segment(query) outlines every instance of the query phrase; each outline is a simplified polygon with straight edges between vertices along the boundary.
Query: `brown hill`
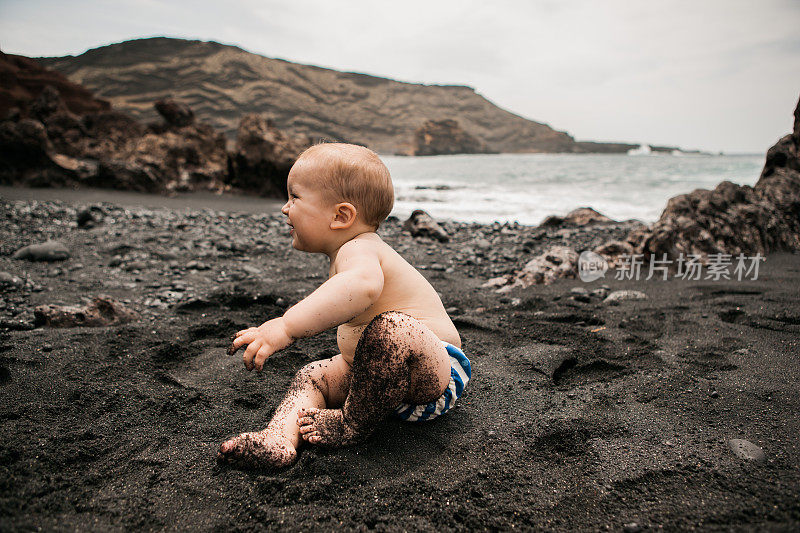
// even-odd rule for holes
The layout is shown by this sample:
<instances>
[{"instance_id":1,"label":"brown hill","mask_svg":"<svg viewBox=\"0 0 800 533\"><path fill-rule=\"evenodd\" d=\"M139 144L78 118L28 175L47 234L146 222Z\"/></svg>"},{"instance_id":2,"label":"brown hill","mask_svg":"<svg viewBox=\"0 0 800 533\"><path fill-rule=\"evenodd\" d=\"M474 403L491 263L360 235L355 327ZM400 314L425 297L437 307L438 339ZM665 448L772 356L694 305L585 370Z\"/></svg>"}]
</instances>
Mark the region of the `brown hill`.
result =
<instances>
[{"instance_id":1,"label":"brown hill","mask_svg":"<svg viewBox=\"0 0 800 533\"><path fill-rule=\"evenodd\" d=\"M457 120L464 132L482 142L488 152L623 152L636 146L623 144L579 143L567 134L501 109L467 86L411 84L358 73L344 72L264 57L232 46L217 43L164 38L148 38L115 44L90 50L81 55L39 59L42 63L61 72L140 120L156 119L151 102L169 97L188 103L199 117L233 137L240 117L248 112L271 115L276 126L292 134L364 144L382 153L410 153L416 131L429 120Z\"/></svg>"}]
</instances>

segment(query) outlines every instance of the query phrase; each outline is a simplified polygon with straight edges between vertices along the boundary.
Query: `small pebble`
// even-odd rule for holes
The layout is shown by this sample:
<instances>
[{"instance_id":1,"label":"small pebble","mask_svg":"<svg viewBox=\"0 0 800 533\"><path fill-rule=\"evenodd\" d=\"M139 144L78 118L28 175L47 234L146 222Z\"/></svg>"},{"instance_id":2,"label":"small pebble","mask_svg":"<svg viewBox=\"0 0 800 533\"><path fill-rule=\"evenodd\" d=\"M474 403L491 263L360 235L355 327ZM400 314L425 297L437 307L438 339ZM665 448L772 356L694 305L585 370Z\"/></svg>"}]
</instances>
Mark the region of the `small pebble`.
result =
<instances>
[{"instance_id":1,"label":"small pebble","mask_svg":"<svg viewBox=\"0 0 800 533\"><path fill-rule=\"evenodd\" d=\"M756 462L764 461L766 457L764 451L758 446L749 441L742 439L730 439L728 442L728 446L735 455L741 459Z\"/></svg>"},{"instance_id":2,"label":"small pebble","mask_svg":"<svg viewBox=\"0 0 800 533\"><path fill-rule=\"evenodd\" d=\"M571 296L572 295L589 296L589 292L586 288L582 287L573 287L570 291Z\"/></svg>"},{"instance_id":3,"label":"small pebble","mask_svg":"<svg viewBox=\"0 0 800 533\"><path fill-rule=\"evenodd\" d=\"M47 241L45 242L26 246L16 251L12 257L15 259L26 259L32 261L58 261L67 259L71 257L69 249L62 243L58 241Z\"/></svg>"},{"instance_id":4,"label":"small pebble","mask_svg":"<svg viewBox=\"0 0 800 533\"><path fill-rule=\"evenodd\" d=\"M612 292L606 297L603 303L609 304L627 300L640 300L647 299L647 295L641 291L629 290L621 290Z\"/></svg>"},{"instance_id":5,"label":"small pebble","mask_svg":"<svg viewBox=\"0 0 800 533\"><path fill-rule=\"evenodd\" d=\"M7 272L0 271L0 287L9 287L18 288L23 286L24 282L18 277Z\"/></svg>"}]
</instances>

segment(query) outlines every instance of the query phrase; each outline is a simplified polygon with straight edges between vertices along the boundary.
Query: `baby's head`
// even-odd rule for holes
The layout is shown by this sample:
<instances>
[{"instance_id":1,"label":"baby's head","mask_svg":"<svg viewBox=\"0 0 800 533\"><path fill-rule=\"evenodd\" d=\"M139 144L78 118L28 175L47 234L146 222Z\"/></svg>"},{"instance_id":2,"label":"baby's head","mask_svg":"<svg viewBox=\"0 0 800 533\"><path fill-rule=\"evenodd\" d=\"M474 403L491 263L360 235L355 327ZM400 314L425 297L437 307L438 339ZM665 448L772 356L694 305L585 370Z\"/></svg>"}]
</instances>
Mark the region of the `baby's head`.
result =
<instances>
[{"instance_id":1,"label":"baby's head","mask_svg":"<svg viewBox=\"0 0 800 533\"><path fill-rule=\"evenodd\" d=\"M347 202L355 206L360 220L375 230L392 210L394 201L394 190L389 171L376 153L366 147L341 143L322 143L310 147L301 154L295 164L296 167L312 166L314 185L327 196L332 203Z\"/></svg>"}]
</instances>

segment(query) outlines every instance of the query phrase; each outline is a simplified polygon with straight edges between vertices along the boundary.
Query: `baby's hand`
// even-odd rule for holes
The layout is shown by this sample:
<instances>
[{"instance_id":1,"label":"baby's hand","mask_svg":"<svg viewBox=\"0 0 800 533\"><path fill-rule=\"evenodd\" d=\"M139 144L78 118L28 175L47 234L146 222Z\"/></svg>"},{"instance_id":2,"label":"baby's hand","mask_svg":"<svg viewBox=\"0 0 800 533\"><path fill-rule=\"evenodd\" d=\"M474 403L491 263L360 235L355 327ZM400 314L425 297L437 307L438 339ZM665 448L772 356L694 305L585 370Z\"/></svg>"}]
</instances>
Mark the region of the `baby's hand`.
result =
<instances>
[{"instance_id":1,"label":"baby's hand","mask_svg":"<svg viewBox=\"0 0 800 533\"><path fill-rule=\"evenodd\" d=\"M233 355L241 346L248 345L242 357L245 367L249 370L255 369L260 372L266 359L274 353L287 347L295 340L286 331L284 320L280 317L266 322L260 326L251 328L237 332L231 345L228 350L228 354Z\"/></svg>"}]
</instances>

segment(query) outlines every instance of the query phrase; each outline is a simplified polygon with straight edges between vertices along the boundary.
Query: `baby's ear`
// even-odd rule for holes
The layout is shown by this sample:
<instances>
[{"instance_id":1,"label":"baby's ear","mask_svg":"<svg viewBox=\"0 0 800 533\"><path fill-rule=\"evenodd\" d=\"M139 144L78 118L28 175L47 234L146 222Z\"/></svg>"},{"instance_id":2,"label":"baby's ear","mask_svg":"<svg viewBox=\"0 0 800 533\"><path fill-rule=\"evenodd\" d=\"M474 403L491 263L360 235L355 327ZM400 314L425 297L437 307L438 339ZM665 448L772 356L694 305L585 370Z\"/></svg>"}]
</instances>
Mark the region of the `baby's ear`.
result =
<instances>
[{"instance_id":1,"label":"baby's ear","mask_svg":"<svg viewBox=\"0 0 800 533\"><path fill-rule=\"evenodd\" d=\"M355 223L357 215L357 210L355 206L347 201L342 203L336 204L335 209L334 218L331 223L330 228L333 229L346 229L350 227Z\"/></svg>"}]
</instances>

